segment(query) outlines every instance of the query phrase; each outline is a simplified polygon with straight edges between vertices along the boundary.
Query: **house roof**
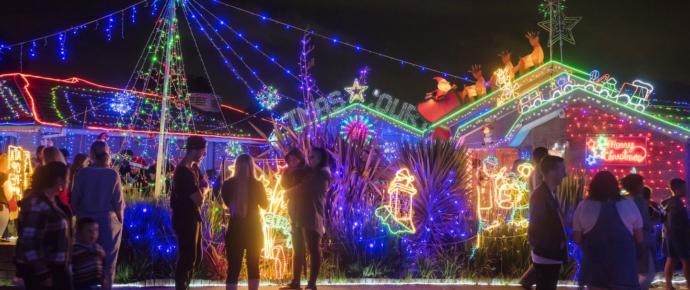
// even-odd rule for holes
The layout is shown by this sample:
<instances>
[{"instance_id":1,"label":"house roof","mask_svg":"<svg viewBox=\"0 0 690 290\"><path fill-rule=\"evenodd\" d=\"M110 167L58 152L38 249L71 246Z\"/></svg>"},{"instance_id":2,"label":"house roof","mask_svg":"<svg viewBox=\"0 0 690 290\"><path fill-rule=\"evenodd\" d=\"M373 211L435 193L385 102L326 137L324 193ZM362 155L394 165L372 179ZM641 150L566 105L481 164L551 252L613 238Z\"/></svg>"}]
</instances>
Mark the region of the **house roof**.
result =
<instances>
[{"instance_id":1,"label":"house roof","mask_svg":"<svg viewBox=\"0 0 690 290\"><path fill-rule=\"evenodd\" d=\"M0 74L0 117L0 125L8 126L15 125L32 125L84 129L130 132L148 134L157 134L159 128L160 96L153 94L102 85L75 77L62 79L19 73ZM179 136L202 135L214 138L243 140L258 142L264 141L247 122L255 120L255 125L261 127L270 127L270 120L262 119L234 107L221 104L221 110L216 112L202 111L188 104L171 101L169 118L173 119L168 128L168 135Z\"/></svg>"},{"instance_id":2,"label":"house roof","mask_svg":"<svg viewBox=\"0 0 690 290\"><path fill-rule=\"evenodd\" d=\"M652 86L640 81L619 85L613 78L594 81L589 79L591 74L552 60L513 81L517 88L508 96L503 89L496 90L471 104L458 109L431 125L431 129L441 125L451 126L455 137L462 137L482 128L486 124L492 121L501 119L513 122L501 141L513 145L538 123L557 116L563 106L577 102L584 102L629 119L635 120L638 124L680 140L690 140L690 127L667 116L660 116L649 102L648 97Z\"/></svg>"}]
</instances>

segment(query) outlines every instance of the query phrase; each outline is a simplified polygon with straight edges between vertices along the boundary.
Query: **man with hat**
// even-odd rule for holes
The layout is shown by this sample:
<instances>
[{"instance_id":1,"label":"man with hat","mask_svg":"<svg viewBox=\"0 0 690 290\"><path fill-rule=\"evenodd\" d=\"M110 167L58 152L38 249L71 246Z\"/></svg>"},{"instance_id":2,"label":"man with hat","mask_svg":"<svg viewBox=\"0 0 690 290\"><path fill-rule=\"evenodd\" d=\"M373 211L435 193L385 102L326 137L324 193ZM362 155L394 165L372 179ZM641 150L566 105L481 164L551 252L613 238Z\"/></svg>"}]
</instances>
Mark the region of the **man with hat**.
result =
<instances>
[{"instance_id":1,"label":"man with hat","mask_svg":"<svg viewBox=\"0 0 690 290\"><path fill-rule=\"evenodd\" d=\"M188 289L195 268L200 264L202 256L201 208L208 190L208 183L200 169L199 165L207 153L206 142L202 137L192 136L187 139L186 146L186 154L174 171L171 197L172 219L173 226L178 242L178 259L175 274L175 284L177 290L184 290Z\"/></svg>"}]
</instances>

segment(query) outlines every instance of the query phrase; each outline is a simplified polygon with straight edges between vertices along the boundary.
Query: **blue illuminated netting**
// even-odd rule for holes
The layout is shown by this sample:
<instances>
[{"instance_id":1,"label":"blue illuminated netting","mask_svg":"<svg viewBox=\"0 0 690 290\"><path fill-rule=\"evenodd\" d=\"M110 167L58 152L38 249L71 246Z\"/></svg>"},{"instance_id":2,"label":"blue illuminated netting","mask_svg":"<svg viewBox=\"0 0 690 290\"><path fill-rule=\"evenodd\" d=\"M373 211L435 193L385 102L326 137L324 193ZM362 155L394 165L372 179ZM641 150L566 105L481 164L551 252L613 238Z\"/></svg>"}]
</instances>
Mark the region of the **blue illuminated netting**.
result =
<instances>
[{"instance_id":1,"label":"blue illuminated netting","mask_svg":"<svg viewBox=\"0 0 690 290\"><path fill-rule=\"evenodd\" d=\"M175 261L177 250L177 244L172 227L170 210L166 206L152 202L141 201L130 203L125 210L123 237L123 246L133 254L133 257L148 257L153 264L160 263L171 263Z\"/></svg>"}]
</instances>

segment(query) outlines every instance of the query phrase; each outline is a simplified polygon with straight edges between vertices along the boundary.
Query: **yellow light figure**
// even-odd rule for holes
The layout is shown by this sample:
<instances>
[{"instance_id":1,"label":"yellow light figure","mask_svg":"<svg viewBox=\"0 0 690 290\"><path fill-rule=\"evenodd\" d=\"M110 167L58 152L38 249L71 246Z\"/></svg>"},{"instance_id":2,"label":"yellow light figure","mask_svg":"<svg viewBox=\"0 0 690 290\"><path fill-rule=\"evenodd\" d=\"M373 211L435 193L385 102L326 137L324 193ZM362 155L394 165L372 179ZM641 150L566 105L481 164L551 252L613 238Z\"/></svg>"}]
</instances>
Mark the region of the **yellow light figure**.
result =
<instances>
[{"instance_id":1,"label":"yellow light figure","mask_svg":"<svg viewBox=\"0 0 690 290\"><path fill-rule=\"evenodd\" d=\"M390 183L387 191L389 195L388 204L380 207L376 209L375 214L388 229L391 233L399 235L415 233L416 231L413 220L413 213L414 215L412 200L417 191L413 184L415 178L410 173L408 168L401 168L396 173L394 178Z\"/></svg>"},{"instance_id":2,"label":"yellow light figure","mask_svg":"<svg viewBox=\"0 0 690 290\"><path fill-rule=\"evenodd\" d=\"M270 260L273 265L274 278L283 278L287 273L288 268L287 249L292 248L291 240L290 224L287 215L287 204L285 198L286 191L279 185L282 177L280 173L284 168L279 167L277 172L273 172L270 174L261 174L259 179L263 184L267 194L268 203L268 207L260 211L263 222L263 227L262 227L264 238L262 258Z\"/></svg>"},{"instance_id":3,"label":"yellow light figure","mask_svg":"<svg viewBox=\"0 0 690 290\"><path fill-rule=\"evenodd\" d=\"M521 86L517 83L513 81L511 77L511 72L506 68L502 68L495 71L494 73L496 77L496 82L499 87L499 90L501 90L499 99L497 97L496 105L498 106L511 99L517 96L518 90Z\"/></svg>"},{"instance_id":4,"label":"yellow light figure","mask_svg":"<svg viewBox=\"0 0 690 290\"><path fill-rule=\"evenodd\" d=\"M521 163L516 169L516 173L509 172L506 166L499 167L498 160L495 156L490 156L482 161L481 174L487 178L476 186L477 202L477 215L479 222L478 235L476 247L480 247L483 242L485 234L504 224L526 229L528 225L528 219L524 216L529 205L527 184L530 176L534 169L533 165L529 163Z\"/></svg>"},{"instance_id":5,"label":"yellow light figure","mask_svg":"<svg viewBox=\"0 0 690 290\"><path fill-rule=\"evenodd\" d=\"M25 150L21 147L10 145L8 148L8 161L9 165L8 180L8 188L10 195L16 197L17 202L23 198L23 192L30 186L30 179L33 172L30 153L29 151ZM10 212L10 219L16 219L18 216L18 210L16 211Z\"/></svg>"}]
</instances>

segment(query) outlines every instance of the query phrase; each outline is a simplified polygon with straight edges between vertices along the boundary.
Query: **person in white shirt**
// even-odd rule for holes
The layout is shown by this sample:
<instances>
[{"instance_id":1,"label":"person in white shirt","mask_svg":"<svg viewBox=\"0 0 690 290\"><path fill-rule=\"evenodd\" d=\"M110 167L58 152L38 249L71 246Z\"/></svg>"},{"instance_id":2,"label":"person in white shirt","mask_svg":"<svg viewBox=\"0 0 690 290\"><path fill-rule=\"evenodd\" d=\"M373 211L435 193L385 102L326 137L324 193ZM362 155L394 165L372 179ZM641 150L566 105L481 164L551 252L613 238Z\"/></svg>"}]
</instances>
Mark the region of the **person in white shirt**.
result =
<instances>
[{"instance_id":1,"label":"person in white shirt","mask_svg":"<svg viewBox=\"0 0 690 290\"><path fill-rule=\"evenodd\" d=\"M586 199L579 204L574 214L573 227L573 237L580 247L583 254L580 276L580 284L593 289L639 289L636 261L636 248L643 240L643 223L641 215L635 203L630 199L626 199L621 196L618 182L613 174L607 171L600 171L593 178L589 186L589 194Z\"/></svg>"}]
</instances>

